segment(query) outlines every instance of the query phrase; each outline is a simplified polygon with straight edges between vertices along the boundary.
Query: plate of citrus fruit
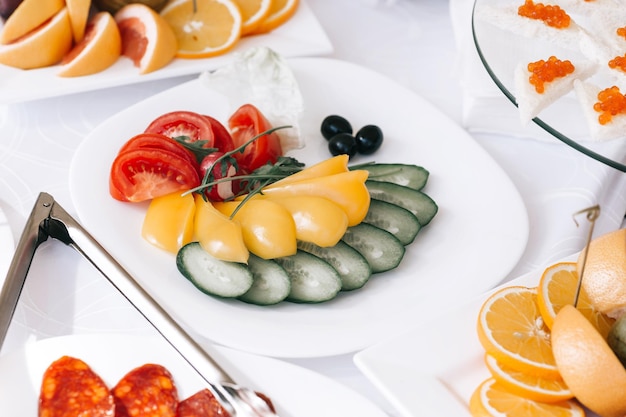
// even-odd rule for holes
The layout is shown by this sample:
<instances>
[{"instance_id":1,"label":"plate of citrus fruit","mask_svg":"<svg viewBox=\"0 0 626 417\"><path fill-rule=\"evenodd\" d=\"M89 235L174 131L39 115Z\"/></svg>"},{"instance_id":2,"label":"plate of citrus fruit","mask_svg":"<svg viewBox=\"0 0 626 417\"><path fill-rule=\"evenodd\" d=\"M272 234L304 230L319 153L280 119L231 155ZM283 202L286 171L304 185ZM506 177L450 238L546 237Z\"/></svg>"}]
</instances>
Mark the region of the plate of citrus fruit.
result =
<instances>
[{"instance_id":1,"label":"plate of citrus fruit","mask_svg":"<svg viewBox=\"0 0 626 417\"><path fill-rule=\"evenodd\" d=\"M5 103L25 101L146 81L192 74L216 68L229 62L232 52L256 46L268 46L285 56L315 55L331 52L333 47L304 0L185 0L129 2L124 1L58 0L47 2L41 8L39 0L22 0L14 11L0 21L0 87L3 92L0 101Z\"/></svg>"},{"instance_id":2,"label":"plate of citrus fruit","mask_svg":"<svg viewBox=\"0 0 626 417\"><path fill-rule=\"evenodd\" d=\"M405 334L356 354L355 361L367 376L403 411L403 415L466 416L582 416L618 417L626 414L626 375L623 343L626 319L622 318L626 300L624 294L626 262L626 228L593 238L589 249L514 280L474 300L460 309L451 311ZM584 278L581 283L579 277L582 270Z\"/></svg>"}]
</instances>

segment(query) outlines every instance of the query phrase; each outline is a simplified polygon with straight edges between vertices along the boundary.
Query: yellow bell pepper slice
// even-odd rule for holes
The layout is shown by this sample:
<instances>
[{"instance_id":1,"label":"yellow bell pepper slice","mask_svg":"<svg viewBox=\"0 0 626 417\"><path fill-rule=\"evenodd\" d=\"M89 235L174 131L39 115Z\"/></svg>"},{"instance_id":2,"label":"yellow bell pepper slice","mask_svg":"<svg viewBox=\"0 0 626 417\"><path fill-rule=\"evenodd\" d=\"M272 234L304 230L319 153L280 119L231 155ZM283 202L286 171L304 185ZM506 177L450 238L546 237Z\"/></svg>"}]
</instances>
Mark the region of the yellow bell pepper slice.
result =
<instances>
[{"instance_id":1,"label":"yellow bell pepper slice","mask_svg":"<svg viewBox=\"0 0 626 417\"><path fill-rule=\"evenodd\" d=\"M353 226L360 223L365 217L369 209L370 195L365 183L368 176L368 172L364 170L355 170L336 174L313 178L305 179L298 181L281 185L277 182L263 189L262 193L269 199L273 198L310 195L327 198L335 203L343 209L348 218L348 226Z\"/></svg>"},{"instance_id":2,"label":"yellow bell pepper slice","mask_svg":"<svg viewBox=\"0 0 626 417\"><path fill-rule=\"evenodd\" d=\"M310 242L322 247L330 247L335 245L344 235L348 226L348 219L346 214L343 209L333 202L323 197L315 196L297 196L272 199L289 211L294 221L296 229L296 238L301 241Z\"/></svg>"},{"instance_id":3,"label":"yellow bell pepper slice","mask_svg":"<svg viewBox=\"0 0 626 417\"><path fill-rule=\"evenodd\" d=\"M145 240L154 245L169 252L175 253L185 244L190 242L193 237L193 225L195 210L194 199L192 195L187 195L183 196L178 192L158 197L151 200L146 213L142 227L142 236Z\"/></svg>"},{"instance_id":4,"label":"yellow bell pepper slice","mask_svg":"<svg viewBox=\"0 0 626 417\"><path fill-rule=\"evenodd\" d=\"M269 186L280 186L307 179L310 179L349 171L348 164L349 159L348 155L343 154L332 157L310 166L298 172L288 176Z\"/></svg>"},{"instance_id":5,"label":"yellow bell pepper slice","mask_svg":"<svg viewBox=\"0 0 626 417\"><path fill-rule=\"evenodd\" d=\"M251 199L242 203L237 201L214 203L215 208L229 217L241 203L242 204L232 219L241 224L245 244L250 252L264 259L272 259L295 254L297 250L296 231L294 222L289 212L283 207L277 203L266 199Z\"/></svg>"},{"instance_id":6,"label":"yellow bell pepper slice","mask_svg":"<svg viewBox=\"0 0 626 417\"><path fill-rule=\"evenodd\" d=\"M240 224L226 216L215 208L212 203L204 200L201 195L195 193L196 214L194 224L195 237L202 247L215 258L226 261L242 263L248 263L249 252L244 242L242 229Z\"/></svg>"}]
</instances>

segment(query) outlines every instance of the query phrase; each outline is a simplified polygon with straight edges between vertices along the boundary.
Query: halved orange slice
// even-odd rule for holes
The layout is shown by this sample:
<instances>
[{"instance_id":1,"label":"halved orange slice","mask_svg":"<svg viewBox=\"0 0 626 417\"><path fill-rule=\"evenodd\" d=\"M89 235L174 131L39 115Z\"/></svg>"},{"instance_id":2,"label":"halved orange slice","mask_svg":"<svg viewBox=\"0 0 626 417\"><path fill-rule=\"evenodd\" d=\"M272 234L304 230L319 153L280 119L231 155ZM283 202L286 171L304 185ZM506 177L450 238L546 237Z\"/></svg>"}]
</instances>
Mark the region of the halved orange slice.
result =
<instances>
[{"instance_id":1,"label":"halved orange slice","mask_svg":"<svg viewBox=\"0 0 626 417\"><path fill-rule=\"evenodd\" d=\"M136 3L126 5L116 13L115 17L122 39L122 55L130 58L141 74L149 73L161 68L171 62L175 55L178 48L176 37L172 29L162 17L147 5Z\"/></svg>"},{"instance_id":2,"label":"halved orange slice","mask_svg":"<svg viewBox=\"0 0 626 417\"><path fill-rule=\"evenodd\" d=\"M44 1L38 0L23 0L20 4L4 23L4 27L0 33L0 43L4 44L8 44L13 42L39 27L54 16L64 8L65 4L64 0L48 0Z\"/></svg>"},{"instance_id":3,"label":"halved orange slice","mask_svg":"<svg viewBox=\"0 0 626 417\"><path fill-rule=\"evenodd\" d=\"M109 67L114 64L121 54L121 38L117 24L110 13L106 12L99 12L91 19L86 28L85 35L81 41L65 56L61 62L61 66L58 76L71 77L93 74L99 72Z\"/></svg>"},{"instance_id":4,"label":"halved orange slice","mask_svg":"<svg viewBox=\"0 0 626 417\"><path fill-rule=\"evenodd\" d=\"M232 0L173 0L160 13L174 30L178 43L178 48L177 56L183 58L202 58L220 55L232 49L240 38L243 22L242 14L236 3ZM194 2L197 7L194 10Z\"/></svg>"},{"instance_id":5,"label":"halved orange slice","mask_svg":"<svg viewBox=\"0 0 626 417\"><path fill-rule=\"evenodd\" d=\"M272 0L272 5L268 15L253 32L256 34L270 32L280 26L292 17L297 10L299 4L299 0Z\"/></svg>"},{"instance_id":6,"label":"halved orange slice","mask_svg":"<svg viewBox=\"0 0 626 417\"><path fill-rule=\"evenodd\" d=\"M2 64L23 69L28 69L39 68L57 64L62 58L72 47L72 32L67 8L64 8L44 25L11 43L6 45L0 45L0 64Z\"/></svg>"},{"instance_id":7,"label":"halved orange slice","mask_svg":"<svg viewBox=\"0 0 626 417\"><path fill-rule=\"evenodd\" d=\"M242 36L254 32L260 25L265 18L269 15L272 4L275 0L235 0L240 9L243 20L241 32Z\"/></svg>"}]
</instances>

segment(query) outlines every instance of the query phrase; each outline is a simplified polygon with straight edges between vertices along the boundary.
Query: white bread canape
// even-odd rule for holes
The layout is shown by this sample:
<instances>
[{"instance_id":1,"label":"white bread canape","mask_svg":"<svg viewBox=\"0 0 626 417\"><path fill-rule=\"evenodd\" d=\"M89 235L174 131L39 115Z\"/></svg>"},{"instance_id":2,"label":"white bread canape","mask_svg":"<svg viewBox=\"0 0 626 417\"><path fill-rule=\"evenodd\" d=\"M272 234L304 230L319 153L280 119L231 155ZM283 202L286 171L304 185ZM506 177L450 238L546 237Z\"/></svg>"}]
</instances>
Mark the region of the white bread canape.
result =
<instances>
[{"instance_id":1,"label":"white bread canape","mask_svg":"<svg viewBox=\"0 0 626 417\"><path fill-rule=\"evenodd\" d=\"M599 119L600 113L594 110L594 106L598 101L598 94L602 89L593 83L577 80L574 83L574 89L581 105L586 118L592 140L597 141L604 141L622 137L626 137L626 113L622 113L612 116L611 122L604 124L600 124Z\"/></svg>"},{"instance_id":2,"label":"white bread canape","mask_svg":"<svg viewBox=\"0 0 626 417\"><path fill-rule=\"evenodd\" d=\"M495 5L486 4L475 10L475 17L491 24L499 28L519 35L527 38L540 39L552 43L556 46L571 50L579 50L581 27L571 18L569 26L565 28L556 28L548 25L541 20L533 19L521 16L518 13L519 6L524 5L524 0L520 0L511 4Z\"/></svg>"},{"instance_id":3,"label":"white bread canape","mask_svg":"<svg viewBox=\"0 0 626 417\"><path fill-rule=\"evenodd\" d=\"M550 82L544 83L544 93L537 93L535 87L529 80L531 73L528 69L528 63L519 63L516 68L514 77L515 89L515 95L518 107L521 123L525 125L538 115L542 111L560 98L573 90L574 81L586 79L596 71L597 65L590 61L580 60L578 61L570 60L574 66L574 71L566 76L557 78Z\"/></svg>"}]
</instances>

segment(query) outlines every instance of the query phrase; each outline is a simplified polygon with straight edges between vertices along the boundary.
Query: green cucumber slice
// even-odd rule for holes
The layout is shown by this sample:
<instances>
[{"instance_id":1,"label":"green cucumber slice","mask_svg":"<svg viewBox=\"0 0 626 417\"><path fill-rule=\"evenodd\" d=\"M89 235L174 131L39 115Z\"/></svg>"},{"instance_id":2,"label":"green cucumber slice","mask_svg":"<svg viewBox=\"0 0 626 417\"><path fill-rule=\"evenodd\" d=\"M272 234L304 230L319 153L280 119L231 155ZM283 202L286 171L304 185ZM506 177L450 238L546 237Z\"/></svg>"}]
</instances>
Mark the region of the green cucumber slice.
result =
<instances>
[{"instance_id":1,"label":"green cucumber slice","mask_svg":"<svg viewBox=\"0 0 626 417\"><path fill-rule=\"evenodd\" d=\"M397 205L381 200L371 199L369 209L367 214L363 221L364 222L388 231L401 241L405 246L413 242L419 231L421 226L416 216L408 210Z\"/></svg>"},{"instance_id":2,"label":"green cucumber slice","mask_svg":"<svg viewBox=\"0 0 626 417\"><path fill-rule=\"evenodd\" d=\"M265 259L259 257L251 253L248 260L248 266L253 276L253 281L252 285L248 291L238 298L245 302L258 305L271 305L276 304L286 299L291 289L291 285L289 276L283 267L273 260Z\"/></svg>"},{"instance_id":3,"label":"green cucumber slice","mask_svg":"<svg viewBox=\"0 0 626 417\"><path fill-rule=\"evenodd\" d=\"M404 255L405 251L405 247L397 238L387 231L366 223L362 223L348 228L342 240L362 254L371 266L372 273L378 273L390 270L398 266Z\"/></svg>"},{"instance_id":4,"label":"green cucumber slice","mask_svg":"<svg viewBox=\"0 0 626 417\"><path fill-rule=\"evenodd\" d=\"M338 273L342 283L342 291L354 290L362 287L369 279L372 273L370 266L366 259L356 250L341 240L335 246L329 247L321 247L309 242L298 241L298 249L302 250L318 257L329 263Z\"/></svg>"},{"instance_id":5,"label":"green cucumber slice","mask_svg":"<svg viewBox=\"0 0 626 417\"><path fill-rule=\"evenodd\" d=\"M352 166L349 169L363 169L369 171L369 180L393 183L411 188L415 190L421 190L427 183L429 175L429 171L420 166L410 164L388 163L371 163Z\"/></svg>"},{"instance_id":6,"label":"green cucumber slice","mask_svg":"<svg viewBox=\"0 0 626 417\"><path fill-rule=\"evenodd\" d=\"M317 303L333 299L341 289L342 284L338 273L329 263L309 253L299 250L296 254L275 259L287 272L290 278L291 284L291 289L289 294L287 300L295 302L308 303Z\"/></svg>"},{"instance_id":7,"label":"green cucumber slice","mask_svg":"<svg viewBox=\"0 0 626 417\"><path fill-rule=\"evenodd\" d=\"M201 291L207 294L220 297L229 298L239 297L248 291L252 285L253 281L253 277L248 267L244 264L240 263L223 261L215 258L205 251L198 242L192 242L182 247L178 252L176 258L177 267L182 274Z\"/></svg>"},{"instance_id":8,"label":"green cucumber slice","mask_svg":"<svg viewBox=\"0 0 626 417\"><path fill-rule=\"evenodd\" d=\"M367 180L366 185L370 193L371 198L386 201L402 207L408 210L415 215L422 226L426 226L434 217L438 211L438 207L434 200L424 193L407 187L392 183Z\"/></svg>"}]
</instances>

